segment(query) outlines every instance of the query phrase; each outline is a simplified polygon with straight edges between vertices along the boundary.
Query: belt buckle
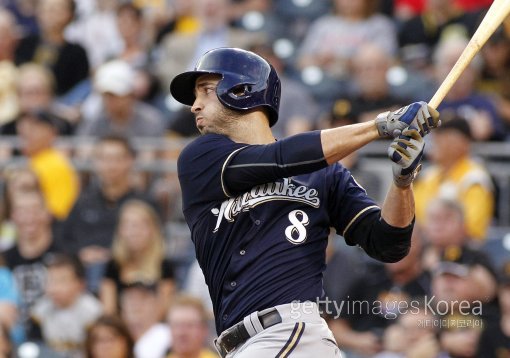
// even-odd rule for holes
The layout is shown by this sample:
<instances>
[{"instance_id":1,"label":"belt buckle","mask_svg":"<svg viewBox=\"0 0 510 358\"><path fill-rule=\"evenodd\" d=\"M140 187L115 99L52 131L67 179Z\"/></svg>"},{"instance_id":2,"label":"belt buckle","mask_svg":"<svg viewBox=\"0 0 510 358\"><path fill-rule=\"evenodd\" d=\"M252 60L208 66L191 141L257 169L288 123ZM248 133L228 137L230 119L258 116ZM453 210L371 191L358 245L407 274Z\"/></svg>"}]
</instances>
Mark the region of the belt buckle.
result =
<instances>
[{"instance_id":1,"label":"belt buckle","mask_svg":"<svg viewBox=\"0 0 510 358\"><path fill-rule=\"evenodd\" d=\"M223 343L225 336L229 335L235 326L232 327L222 332L218 338L214 341L214 343L218 351L222 357L224 357L228 354L235 350L237 347L233 346L229 347L225 347L227 346Z\"/></svg>"}]
</instances>

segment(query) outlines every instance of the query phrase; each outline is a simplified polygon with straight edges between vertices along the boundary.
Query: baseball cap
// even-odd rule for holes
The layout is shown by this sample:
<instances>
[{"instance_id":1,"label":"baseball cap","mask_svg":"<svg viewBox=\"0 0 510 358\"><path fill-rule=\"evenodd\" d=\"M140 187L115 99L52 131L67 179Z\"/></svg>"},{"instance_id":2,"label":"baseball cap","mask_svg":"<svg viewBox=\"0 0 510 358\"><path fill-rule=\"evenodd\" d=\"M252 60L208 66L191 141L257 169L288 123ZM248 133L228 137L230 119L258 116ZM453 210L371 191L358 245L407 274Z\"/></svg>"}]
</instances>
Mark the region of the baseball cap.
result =
<instances>
[{"instance_id":1,"label":"baseball cap","mask_svg":"<svg viewBox=\"0 0 510 358\"><path fill-rule=\"evenodd\" d=\"M118 96L124 96L133 92L135 83L135 72L127 62L120 60L113 60L100 66L97 71L94 78L94 84L97 91L101 93L111 93Z\"/></svg>"},{"instance_id":2,"label":"baseball cap","mask_svg":"<svg viewBox=\"0 0 510 358\"><path fill-rule=\"evenodd\" d=\"M471 130L469 124L465 118L458 116L452 116L450 117L446 116L442 116L441 122L441 126L438 127L434 130L437 132L443 132L449 130L453 130L458 132L462 134L467 138L471 140L472 138Z\"/></svg>"},{"instance_id":3,"label":"baseball cap","mask_svg":"<svg viewBox=\"0 0 510 358\"><path fill-rule=\"evenodd\" d=\"M483 252L464 246L453 245L444 249L441 253L440 260L434 272L436 275L449 274L461 277L466 277L470 274L470 269L478 265L479 265L485 268L495 277L497 277L488 257Z\"/></svg>"}]
</instances>

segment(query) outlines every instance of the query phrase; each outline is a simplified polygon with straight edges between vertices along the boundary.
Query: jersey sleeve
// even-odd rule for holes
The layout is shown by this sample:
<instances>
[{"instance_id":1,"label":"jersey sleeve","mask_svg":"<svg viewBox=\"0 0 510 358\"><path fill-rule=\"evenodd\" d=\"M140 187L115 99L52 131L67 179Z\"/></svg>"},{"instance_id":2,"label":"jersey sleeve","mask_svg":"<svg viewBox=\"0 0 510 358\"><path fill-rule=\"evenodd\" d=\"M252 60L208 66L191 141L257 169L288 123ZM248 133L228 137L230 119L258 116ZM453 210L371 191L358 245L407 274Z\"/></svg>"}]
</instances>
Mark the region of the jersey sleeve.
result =
<instances>
[{"instance_id":1,"label":"jersey sleeve","mask_svg":"<svg viewBox=\"0 0 510 358\"><path fill-rule=\"evenodd\" d=\"M220 200L240 194L255 186L290 176L308 173L327 167L327 163L323 154L319 130L296 135L267 145L251 145L236 143L224 136L212 134L201 136L185 148L179 157L178 164L179 179L183 193L183 203L184 209L201 203Z\"/></svg>"},{"instance_id":2,"label":"jersey sleeve","mask_svg":"<svg viewBox=\"0 0 510 358\"><path fill-rule=\"evenodd\" d=\"M225 136L213 134L209 134L199 137L187 146L181 153L178 159L178 174L182 192L184 210L194 206L213 201L222 200L227 197L223 188L222 173L224 167L230 157L237 151L247 145L234 142Z\"/></svg>"},{"instance_id":3,"label":"jersey sleeve","mask_svg":"<svg viewBox=\"0 0 510 358\"><path fill-rule=\"evenodd\" d=\"M331 168L335 172L330 177L333 181L330 183L329 204L328 208L332 226L334 227L338 235L344 236L349 244L348 235L350 230L364 217L368 214L375 211L380 211L379 207L373 199L368 196L364 188L359 185L349 171L337 163Z\"/></svg>"},{"instance_id":4,"label":"jersey sleeve","mask_svg":"<svg viewBox=\"0 0 510 358\"><path fill-rule=\"evenodd\" d=\"M320 131L311 131L292 136L268 145L251 145L241 149L232 155L227 162L223 174L223 185L225 192L228 196L234 196L242 193L257 185L271 182L278 179L309 173L328 167L322 148Z\"/></svg>"}]
</instances>

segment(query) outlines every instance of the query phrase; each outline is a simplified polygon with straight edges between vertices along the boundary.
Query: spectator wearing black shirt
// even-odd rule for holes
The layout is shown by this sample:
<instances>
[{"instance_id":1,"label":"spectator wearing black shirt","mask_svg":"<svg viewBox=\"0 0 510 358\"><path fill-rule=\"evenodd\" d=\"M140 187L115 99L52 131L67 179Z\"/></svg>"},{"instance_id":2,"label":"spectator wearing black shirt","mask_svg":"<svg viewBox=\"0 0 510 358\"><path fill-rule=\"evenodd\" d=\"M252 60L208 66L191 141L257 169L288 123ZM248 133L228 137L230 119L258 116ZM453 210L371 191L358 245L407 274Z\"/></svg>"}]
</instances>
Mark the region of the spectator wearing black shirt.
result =
<instances>
[{"instance_id":1,"label":"spectator wearing black shirt","mask_svg":"<svg viewBox=\"0 0 510 358\"><path fill-rule=\"evenodd\" d=\"M15 61L17 65L28 62L35 62L44 65L52 70L56 79L56 91L57 95L62 95L66 93L80 82L88 77L89 73L89 65L86 52L80 45L70 43L65 40L64 35L64 31L67 26L73 19L75 8L75 4L73 0L42 0L38 3L37 14L37 19L40 30L40 34L27 36L20 41L16 50Z\"/></svg>"},{"instance_id":2,"label":"spectator wearing black shirt","mask_svg":"<svg viewBox=\"0 0 510 358\"><path fill-rule=\"evenodd\" d=\"M101 284L100 297L106 312L110 314L118 313L118 298L124 289L135 282L146 282L155 283L160 311L160 319L164 318L172 298L174 290L174 277L172 265L164 256L164 239L158 215L152 206L141 200L130 200L122 206L119 215L119 220L112 247L112 259L108 262L105 276Z\"/></svg>"},{"instance_id":3,"label":"spectator wearing black shirt","mask_svg":"<svg viewBox=\"0 0 510 358\"><path fill-rule=\"evenodd\" d=\"M62 246L67 252L77 254L86 267L88 289L96 293L103 274L106 262L110 259L110 252L120 206L129 199L141 199L151 202L148 196L136 189L131 179L136 153L134 149L126 138L121 136L110 135L101 138L95 145L94 150L93 167L94 177L88 187L83 190L71 212L63 225L61 238Z\"/></svg>"},{"instance_id":4,"label":"spectator wearing black shirt","mask_svg":"<svg viewBox=\"0 0 510 358\"><path fill-rule=\"evenodd\" d=\"M19 318L27 333L31 328L29 322L29 311L35 302L44 294L46 274L46 270L43 261L46 254L57 251L52 226L52 218L46 206L42 194L36 191L17 193L12 199L11 217L17 231L17 242L15 246L5 252L4 256L7 266L12 272L20 294Z\"/></svg>"},{"instance_id":5,"label":"spectator wearing black shirt","mask_svg":"<svg viewBox=\"0 0 510 358\"><path fill-rule=\"evenodd\" d=\"M425 8L423 12L405 21L399 28L398 38L401 55L404 62L415 68L422 68L430 64L433 50L443 35L453 31L460 31L464 33L468 36L473 33L481 18L479 11L471 12L466 12L462 11L456 6L457 2L452 1L434 0L425 0Z\"/></svg>"}]
</instances>

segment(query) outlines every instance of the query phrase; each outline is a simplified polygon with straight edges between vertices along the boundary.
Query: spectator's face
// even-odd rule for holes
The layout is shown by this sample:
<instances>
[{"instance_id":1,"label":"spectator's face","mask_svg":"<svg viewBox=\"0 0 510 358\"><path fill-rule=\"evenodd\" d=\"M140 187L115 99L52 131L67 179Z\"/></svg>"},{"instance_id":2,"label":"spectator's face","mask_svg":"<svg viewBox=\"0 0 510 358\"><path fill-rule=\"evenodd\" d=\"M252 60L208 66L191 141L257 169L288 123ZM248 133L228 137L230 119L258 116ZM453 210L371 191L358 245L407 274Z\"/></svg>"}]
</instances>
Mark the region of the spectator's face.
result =
<instances>
[{"instance_id":1,"label":"spectator's face","mask_svg":"<svg viewBox=\"0 0 510 358\"><path fill-rule=\"evenodd\" d=\"M389 67L389 58L380 50L371 46L360 50L359 54L356 55L354 63L354 70L356 82L360 88L362 94L366 94L370 96L383 96L387 94L389 90L389 87L386 78L386 74Z\"/></svg>"},{"instance_id":2,"label":"spectator's face","mask_svg":"<svg viewBox=\"0 0 510 358\"><path fill-rule=\"evenodd\" d=\"M413 345L420 341L424 337L433 333L434 329L433 321L435 316L421 312L416 313L412 312L408 312L399 318L399 324L403 329L403 335L402 339L409 345Z\"/></svg>"},{"instance_id":3,"label":"spectator's face","mask_svg":"<svg viewBox=\"0 0 510 358\"><path fill-rule=\"evenodd\" d=\"M45 205L44 200L40 194L33 193L35 194L21 194L13 196L12 205L12 219L17 231L19 239L29 239L38 235L42 230L46 230L50 225L51 221L51 217Z\"/></svg>"},{"instance_id":4,"label":"spectator's face","mask_svg":"<svg viewBox=\"0 0 510 358\"><path fill-rule=\"evenodd\" d=\"M154 234L153 226L151 221L147 214L137 208L132 207L123 211L119 224L119 234L122 239L125 240L126 247L132 252L142 252L150 246L151 240L153 240Z\"/></svg>"},{"instance_id":5,"label":"spectator's face","mask_svg":"<svg viewBox=\"0 0 510 358\"><path fill-rule=\"evenodd\" d=\"M8 177L6 185L8 190L9 198L11 198L18 193L21 193L29 191L33 191L37 190L38 186L38 179L32 171L28 170L19 170L14 173Z\"/></svg>"},{"instance_id":6,"label":"spectator's face","mask_svg":"<svg viewBox=\"0 0 510 358\"><path fill-rule=\"evenodd\" d=\"M505 67L508 61L509 56L510 52L510 43L505 40L501 40L501 41L489 43L482 47L482 53L485 65L487 67L492 70L498 70Z\"/></svg>"},{"instance_id":7,"label":"spectator's face","mask_svg":"<svg viewBox=\"0 0 510 358\"><path fill-rule=\"evenodd\" d=\"M203 31L209 31L217 29L227 24L227 1L223 0L195 0L195 11L200 21Z\"/></svg>"},{"instance_id":8,"label":"spectator's face","mask_svg":"<svg viewBox=\"0 0 510 358\"><path fill-rule=\"evenodd\" d=\"M119 96L108 92L102 94L103 101L106 111L108 115L111 119L125 119L131 114L131 110L133 106L135 99L133 95Z\"/></svg>"},{"instance_id":9,"label":"spectator's face","mask_svg":"<svg viewBox=\"0 0 510 358\"><path fill-rule=\"evenodd\" d=\"M478 274L473 270L486 270L476 266L474 267L469 267L469 273L465 276L459 276L455 274L447 273L439 274L433 277L432 284L432 293L438 301L443 301L449 303L455 310L454 306L459 305L460 301L469 302L473 302L476 300L485 300L485 297L479 297L481 291L480 291L476 275Z\"/></svg>"},{"instance_id":10,"label":"spectator's face","mask_svg":"<svg viewBox=\"0 0 510 358\"><path fill-rule=\"evenodd\" d=\"M464 98L472 93L478 76L478 71L472 61L472 64L466 67L458 79L448 93L447 98L452 100ZM435 68L436 82L441 83L445 77L446 78L448 74L455 64L465 47L458 44L454 43L446 49L437 63L436 63Z\"/></svg>"},{"instance_id":11,"label":"spectator's face","mask_svg":"<svg viewBox=\"0 0 510 358\"><path fill-rule=\"evenodd\" d=\"M427 208L424 232L428 241L433 245L437 247L443 248L449 245L461 245L465 239L465 228L464 221L459 213L438 203L434 203Z\"/></svg>"},{"instance_id":12,"label":"spectator's face","mask_svg":"<svg viewBox=\"0 0 510 358\"><path fill-rule=\"evenodd\" d=\"M107 326L98 326L91 332L92 344L91 350L92 358L125 358L129 356L127 341L112 328Z\"/></svg>"},{"instance_id":13,"label":"spectator's face","mask_svg":"<svg viewBox=\"0 0 510 358\"><path fill-rule=\"evenodd\" d=\"M139 40L139 36L141 35L142 28L142 24L141 19L138 18L134 12L129 9L125 9L117 15L117 24L120 34L124 40L133 41Z\"/></svg>"},{"instance_id":14,"label":"spectator's face","mask_svg":"<svg viewBox=\"0 0 510 358\"><path fill-rule=\"evenodd\" d=\"M456 130L448 129L432 133L432 137L433 145L430 146L430 151L428 155L433 162L441 166L448 167L452 165L461 158L468 154L469 150L469 140Z\"/></svg>"},{"instance_id":15,"label":"spectator's face","mask_svg":"<svg viewBox=\"0 0 510 358\"><path fill-rule=\"evenodd\" d=\"M99 144L96 150L94 163L95 171L101 182L106 185L110 185L121 182L124 182L129 179L133 164L133 158L126 148L121 144L111 141L106 141Z\"/></svg>"},{"instance_id":16,"label":"spectator's face","mask_svg":"<svg viewBox=\"0 0 510 358\"><path fill-rule=\"evenodd\" d=\"M175 353L185 356L189 355L190 356L196 355L204 346L208 332L206 323L202 319L199 312L194 307L188 306L178 306L171 309L169 313L168 320L171 329L172 341L172 348Z\"/></svg>"},{"instance_id":17,"label":"spectator's face","mask_svg":"<svg viewBox=\"0 0 510 358\"><path fill-rule=\"evenodd\" d=\"M70 2L71 0L41 0L37 11L37 16L39 24L43 31L44 32L62 32L72 19L72 15Z\"/></svg>"},{"instance_id":18,"label":"spectator's face","mask_svg":"<svg viewBox=\"0 0 510 358\"><path fill-rule=\"evenodd\" d=\"M18 94L20 109L23 111L29 111L41 108L45 108L49 107L53 100L53 95L51 87L46 77L39 72L32 70L21 72L18 83Z\"/></svg>"},{"instance_id":19,"label":"spectator's face","mask_svg":"<svg viewBox=\"0 0 510 358\"><path fill-rule=\"evenodd\" d=\"M28 156L34 155L44 149L52 147L52 145L57 135L55 128L49 124L43 122L30 116L24 116L18 120L16 127L18 135L21 141L21 145L23 153Z\"/></svg>"},{"instance_id":20,"label":"spectator's face","mask_svg":"<svg viewBox=\"0 0 510 358\"><path fill-rule=\"evenodd\" d=\"M46 294L53 303L58 307L63 308L71 306L83 291L84 287L83 282L76 276L71 267L63 266L57 266L49 268L48 273L46 287Z\"/></svg>"},{"instance_id":21,"label":"spectator's face","mask_svg":"<svg viewBox=\"0 0 510 358\"><path fill-rule=\"evenodd\" d=\"M366 6L367 0L335 0L335 6L338 13L343 16L348 17L352 17L357 18L364 17Z\"/></svg>"},{"instance_id":22,"label":"spectator's face","mask_svg":"<svg viewBox=\"0 0 510 358\"><path fill-rule=\"evenodd\" d=\"M157 298L156 293L142 288L126 288L121 295L121 311L122 317L129 329L135 341L152 326L157 323L160 310Z\"/></svg>"}]
</instances>

